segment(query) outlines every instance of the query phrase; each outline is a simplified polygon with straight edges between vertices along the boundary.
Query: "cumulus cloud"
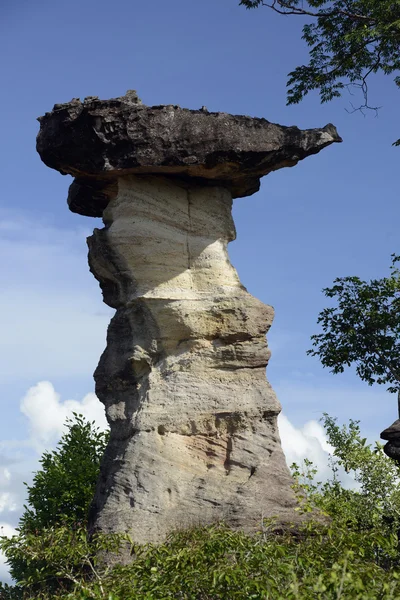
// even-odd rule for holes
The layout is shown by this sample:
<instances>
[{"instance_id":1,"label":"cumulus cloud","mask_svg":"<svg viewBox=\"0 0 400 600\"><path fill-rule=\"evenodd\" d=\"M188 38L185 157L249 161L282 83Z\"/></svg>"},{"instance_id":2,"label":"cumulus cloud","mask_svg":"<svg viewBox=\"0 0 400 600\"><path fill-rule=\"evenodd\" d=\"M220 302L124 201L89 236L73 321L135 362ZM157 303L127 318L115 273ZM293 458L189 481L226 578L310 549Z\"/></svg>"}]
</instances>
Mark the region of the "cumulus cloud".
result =
<instances>
[{"instance_id":1,"label":"cumulus cloud","mask_svg":"<svg viewBox=\"0 0 400 600\"><path fill-rule=\"evenodd\" d=\"M61 401L60 395L56 391L52 383L48 381L42 381L29 389L23 398L20 407L21 411L27 418L32 443L39 452L47 445L52 444L60 438L64 430L66 419L72 417L74 412L81 414L90 421L95 421L98 426L104 430L108 428L103 406L94 393L87 394L81 401L73 400Z\"/></svg>"},{"instance_id":2,"label":"cumulus cloud","mask_svg":"<svg viewBox=\"0 0 400 600\"><path fill-rule=\"evenodd\" d=\"M286 460L289 466L293 463L302 464L306 458L313 462L321 476L326 478L330 474L329 461L329 457L333 451L333 447L328 444L324 430L318 422L313 420L308 422L301 428L296 428L284 414L279 414L278 423L281 439L282 447L285 454Z\"/></svg>"},{"instance_id":3,"label":"cumulus cloud","mask_svg":"<svg viewBox=\"0 0 400 600\"><path fill-rule=\"evenodd\" d=\"M332 477L332 471L330 465L330 458L334 451L334 447L328 443L327 437L323 428L317 421L313 420L308 421L304 426L296 428L284 414L279 414L278 423L281 439L282 447L289 467L294 463L303 466L305 458L310 460L318 471L316 480L323 482ZM358 485L352 477L340 468L337 474L344 486L350 488L354 488Z\"/></svg>"}]
</instances>

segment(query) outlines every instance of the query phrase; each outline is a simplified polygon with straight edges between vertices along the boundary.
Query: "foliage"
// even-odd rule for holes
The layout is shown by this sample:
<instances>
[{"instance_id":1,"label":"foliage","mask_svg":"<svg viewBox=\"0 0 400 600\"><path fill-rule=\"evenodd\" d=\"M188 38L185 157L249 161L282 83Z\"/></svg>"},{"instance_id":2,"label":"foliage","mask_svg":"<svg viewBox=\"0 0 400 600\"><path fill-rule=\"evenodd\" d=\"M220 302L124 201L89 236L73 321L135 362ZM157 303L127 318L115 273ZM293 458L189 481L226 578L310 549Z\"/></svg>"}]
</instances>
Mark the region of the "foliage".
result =
<instances>
[{"instance_id":1,"label":"foliage","mask_svg":"<svg viewBox=\"0 0 400 600\"><path fill-rule=\"evenodd\" d=\"M92 499L99 472L100 464L108 439L108 433L99 431L93 424L87 421L80 415L74 414L74 419L67 419L66 429L55 451L45 451L40 461L41 469L35 474L32 485L27 487L27 505L19 523L19 536L20 544L29 544L37 536L41 539L42 532L60 526L72 527L78 529L86 525L89 506ZM16 581L25 580L32 568L36 568L35 563L27 564L23 553L9 553L8 558L11 574Z\"/></svg>"},{"instance_id":2,"label":"foliage","mask_svg":"<svg viewBox=\"0 0 400 600\"><path fill-rule=\"evenodd\" d=\"M41 469L36 473L31 486L27 486L28 498L28 504L20 522L20 527L26 531L40 530L67 521L86 523L88 507L92 499L99 472L100 463L108 440L108 433L100 431L90 422L86 421L82 415L74 414L74 419L67 419L66 426L66 431L62 436L56 450L44 453L40 461Z\"/></svg>"},{"instance_id":3,"label":"foliage","mask_svg":"<svg viewBox=\"0 0 400 600\"><path fill-rule=\"evenodd\" d=\"M27 561L46 566L31 570L28 579L13 588L0 588L0 597L5 600L58 600L154 600L158 599L207 600L250 598L257 600L393 600L400 597L400 578L398 544L400 508L400 490L399 465L385 456L379 443L372 448L361 435L358 423L353 421L347 426L339 427L334 419L325 414L323 420L328 440L335 448L332 460L332 478L324 484L315 482L315 469L310 461L306 461L303 468L294 465L294 487L299 499L299 508L304 524L281 529L272 520L264 522L261 532L253 536L231 530L222 524L173 533L163 545L139 546L130 542L127 536L95 536L89 541L83 528L55 526L42 530L38 536L31 534L0 542L8 557L20 553ZM121 544L131 543L132 564L107 567L101 558L104 552L117 552ZM342 467L354 476L358 484L357 490L344 489L337 476ZM317 521L312 519L321 511Z\"/></svg>"},{"instance_id":4,"label":"foliage","mask_svg":"<svg viewBox=\"0 0 400 600\"><path fill-rule=\"evenodd\" d=\"M64 524L45 528L38 533L21 533L11 538L1 538L0 547L5 554L9 563L14 564L24 564L23 577L18 580L18 585L9 590L9 594L14 593L17 598L25 599L54 598L66 598L71 591L73 598L77 590L86 597L96 597L103 598L104 589L98 572L102 552L118 553L125 540L124 536L116 535L93 535L89 542L85 526L80 525L74 528ZM103 566L101 570L102 578L107 579L108 570ZM5 598L12 600L15 596L3 594Z\"/></svg>"},{"instance_id":5,"label":"foliage","mask_svg":"<svg viewBox=\"0 0 400 600\"><path fill-rule=\"evenodd\" d=\"M358 87L363 95L363 104L355 110L369 109L367 79L372 74L380 72L386 75L397 73L400 68L400 0L241 0L240 4L249 9L264 6L284 15L297 15L310 18L311 22L306 23L303 27L303 38L309 47L309 64L297 66L289 75L288 84L288 104L299 103L311 90L319 90L321 102L326 102L340 96L345 88ZM400 86L400 76L394 76L395 85Z\"/></svg>"},{"instance_id":6,"label":"foliage","mask_svg":"<svg viewBox=\"0 0 400 600\"><path fill-rule=\"evenodd\" d=\"M329 367L333 373L342 373L347 366L355 363L358 376L370 385L374 383L389 384L388 391L397 393L400 388L400 271L396 265L400 258L392 254L391 276L366 282L356 277L337 278L332 287L323 290L326 296L337 300L337 306L326 308L319 314L318 322L322 327L323 332L312 336L314 349L308 350L309 354L319 357L324 367Z\"/></svg>"},{"instance_id":7,"label":"foliage","mask_svg":"<svg viewBox=\"0 0 400 600\"><path fill-rule=\"evenodd\" d=\"M74 538L68 529L47 532L42 540L33 537L25 548L35 560L46 557L48 568L33 574L20 586L22 599L78 598L126 600L148 600L170 598L201 600L237 598L304 600L337 598L388 599L400 594L400 585L395 564L397 539L395 535L387 537L376 530L358 531L338 522L325 526L311 523L296 530L277 534L272 523L265 523L263 532L254 537L230 529L222 525L176 533L163 545L131 548L136 556L131 566L117 566L112 569L105 569L92 558L97 550L106 548L107 537L102 538L96 547L88 543L84 531ZM48 588L48 582L55 579L59 582L58 592ZM385 563L376 559L380 552L385 558Z\"/></svg>"},{"instance_id":8,"label":"foliage","mask_svg":"<svg viewBox=\"0 0 400 600\"><path fill-rule=\"evenodd\" d=\"M400 465L395 461L387 457L383 451L383 445L378 442L373 446L367 444L366 438L362 437L358 421L350 420L349 425L338 426L336 420L325 413L322 419L328 442L334 447L334 453L331 459L332 478L323 484L315 484L313 480L316 472L311 463L305 461L305 469L301 474L298 467L294 472L298 486L307 492L307 501L312 507L316 506L335 521L359 531L376 531L387 536L396 535L400 527ZM340 481L339 474L341 468L353 477L357 485L356 489L345 489Z\"/></svg>"}]
</instances>

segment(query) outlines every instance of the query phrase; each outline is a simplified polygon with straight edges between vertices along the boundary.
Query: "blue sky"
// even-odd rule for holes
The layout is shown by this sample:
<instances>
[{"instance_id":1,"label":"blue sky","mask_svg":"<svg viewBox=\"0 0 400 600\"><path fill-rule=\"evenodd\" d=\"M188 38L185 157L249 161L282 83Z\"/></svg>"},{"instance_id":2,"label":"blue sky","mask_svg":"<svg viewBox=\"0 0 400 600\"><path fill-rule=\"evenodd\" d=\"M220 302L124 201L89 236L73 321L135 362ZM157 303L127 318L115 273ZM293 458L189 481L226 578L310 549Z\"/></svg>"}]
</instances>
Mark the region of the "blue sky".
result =
<instances>
[{"instance_id":1,"label":"blue sky","mask_svg":"<svg viewBox=\"0 0 400 600\"><path fill-rule=\"evenodd\" d=\"M3 0L0 7L1 103L1 163L0 244L2 277L0 291L0 394L3 416L0 425L0 471L6 469L4 493L15 494L14 511L0 503L0 521L15 525L21 505L20 472L28 479L41 448L57 439L69 398L79 402L94 390L92 374L104 345L107 324L112 313L101 301L101 293L87 266L85 237L102 221L70 214L65 201L70 180L44 166L35 152L36 118L60 102L93 94L105 99L135 88L145 104L170 104L263 117L273 122L308 128L334 123L344 140L290 169L283 169L264 178L259 194L234 202L234 215L238 237L229 247L232 262L250 293L276 308L276 317L269 336L272 357L267 374L281 401L286 416L298 431L326 411L342 420L361 419L365 433L372 439L396 418L396 401L383 390L359 382L352 371L337 377L322 369L317 360L306 356L310 335L316 332L317 313L326 305L321 290L336 277L355 273L366 279L387 275L391 252L398 252L398 227L400 212L397 190L400 150L390 146L400 135L398 116L398 92L390 78L379 76L370 81L371 103L383 106L378 115L349 114L351 95L321 107L316 93L297 106L285 106L286 74L308 57L300 35L302 19L277 16L265 8L247 12L236 0L154 0L150 2L130 0L69 0L68 4L51 1ZM91 395L85 404L89 415L100 414ZM41 381L51 382L53 388L36 386Z\"/></svg>"}]
</instances>

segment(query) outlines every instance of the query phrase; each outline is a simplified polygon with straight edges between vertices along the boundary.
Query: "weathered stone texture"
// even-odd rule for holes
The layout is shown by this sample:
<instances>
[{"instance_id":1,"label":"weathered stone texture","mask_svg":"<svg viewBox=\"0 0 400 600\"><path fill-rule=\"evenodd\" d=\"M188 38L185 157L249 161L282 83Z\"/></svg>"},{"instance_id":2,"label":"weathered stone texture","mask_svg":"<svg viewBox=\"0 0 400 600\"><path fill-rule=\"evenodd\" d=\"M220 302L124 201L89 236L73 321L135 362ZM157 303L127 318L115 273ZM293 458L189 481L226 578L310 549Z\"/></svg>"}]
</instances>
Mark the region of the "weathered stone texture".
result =
<instances>
[{"instance_id":1,"label":"weathered stone texture","mask_svg":"<svg viewBox=\"0 0 400 600\"><path fill-rule=\"evenodd\" d=\"M173 529L224 519L230 525L250 530L260 526L263 517L275 516L282 521L295 519L291 480L280 445L277 422L280 406L264 374L270 356L265 336L273 320L273 310L246 292L228 258L227 244L236 237L231 214L232 197L249 195L258 189L260 177L276 169L291 165L340 139L333 126L305 131L274 125L263 119L187 110L172 106L144 107L133 92L124 97L106 101L91 98L57 106L42 118L37 147L45 164L76 177L68 195L71 211L103 217L105 228L96 230L88 240L90 268L102 287L105 302L117 310L108 329L107 346L95 373L97 395L104 404L112 432L90 516L91 530L129 531L137 542L160 541Z\"/></svg>"},{"instance_id":2,"label":"weathered stone texture","mask_svg":"<svg viewBox=\"0 0 400 600\"><path fill-rule=\"evenodd\" d=\"M105 211L106 230L96 230L89 240L91 270L99 280L106 302L118 310L109 327L107 346L95 374L97 394L105 405L111 428L111 440L93 510L94 526L103 530L130 530L138 541L160 540L172 529L221 519L248 528L259 526L263 514L292 518L293 501L289 476L280 444L276 421L280 406L264 375L269 356L265 335L272 321L274 310L252 297L241 284L227 254L227 244L235 235L231 212L231 194L221 187L187 187L159 178L126 177L119 180L118 194Z\"/></svg>"},{"instance_id":3,"label":"weathered stone texture","mask_svg":"<svg viewBox=\"0 0 400 600\"><path fill-rule=\"evenodd\" d=\"M105 101L90 96L83 103L77 98L68 103L55 105L53 111L39 118L41 126L37 141L38 152L46 165L76 178L71 187L68 201L71 211L90 216L101 216L109 200L116 192L115 179L123 175L153 173L193 180L201 180L202 184L221 185L231 191L233 198L250 195L259 190L261 177L279 168L296 165L298 161L316 153L332 143L341 141L334 126L330 124L321 129L302 130L273 124L265 119L196 110L183 109L174 105L148 107L139 102L135 93L131 91L126 96Z\"/></svg>"}]
</instances>

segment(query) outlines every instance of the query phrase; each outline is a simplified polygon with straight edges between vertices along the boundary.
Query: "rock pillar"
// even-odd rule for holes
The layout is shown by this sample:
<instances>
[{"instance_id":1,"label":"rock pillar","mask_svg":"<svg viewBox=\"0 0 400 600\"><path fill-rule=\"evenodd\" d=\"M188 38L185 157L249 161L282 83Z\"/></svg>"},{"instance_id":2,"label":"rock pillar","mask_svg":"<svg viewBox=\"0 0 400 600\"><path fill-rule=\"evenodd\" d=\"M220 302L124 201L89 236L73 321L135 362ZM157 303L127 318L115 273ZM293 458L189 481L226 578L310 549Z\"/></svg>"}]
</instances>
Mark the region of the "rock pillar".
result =
<instances>
[{"instance_id":1,"label":"rock pillar","mask_svg":"<svg viewBox=\"0 0 400 600\"><path fill-rule=\"evenodd\" d=\"M295 503L277 429L280 405L264 374L270 356L265 336L273 320L273 310L247 293L229 259L226 245L236 237L231 214L232 197L249 195L258 189L260 177L280 167L289 166L339 139L334 126L306 131L274 125L265 120L169 107L144 107L132 91L124 97L105 102L92 98L57 106L42 118L37 148L47 165L77 177L70 189L69 206L75 212L103 218L104 226L88 238L90 270L99 281L105 302L117 310L108 328L107 345L95 373L96 393L105 406L111 433L91 511L91 529L106 531L128 531L137 542L162 541L169 531L220 520L249 531L260 526L263 517L275 516L284 521L293 519Z\"/></svg>"}]
</instances>

